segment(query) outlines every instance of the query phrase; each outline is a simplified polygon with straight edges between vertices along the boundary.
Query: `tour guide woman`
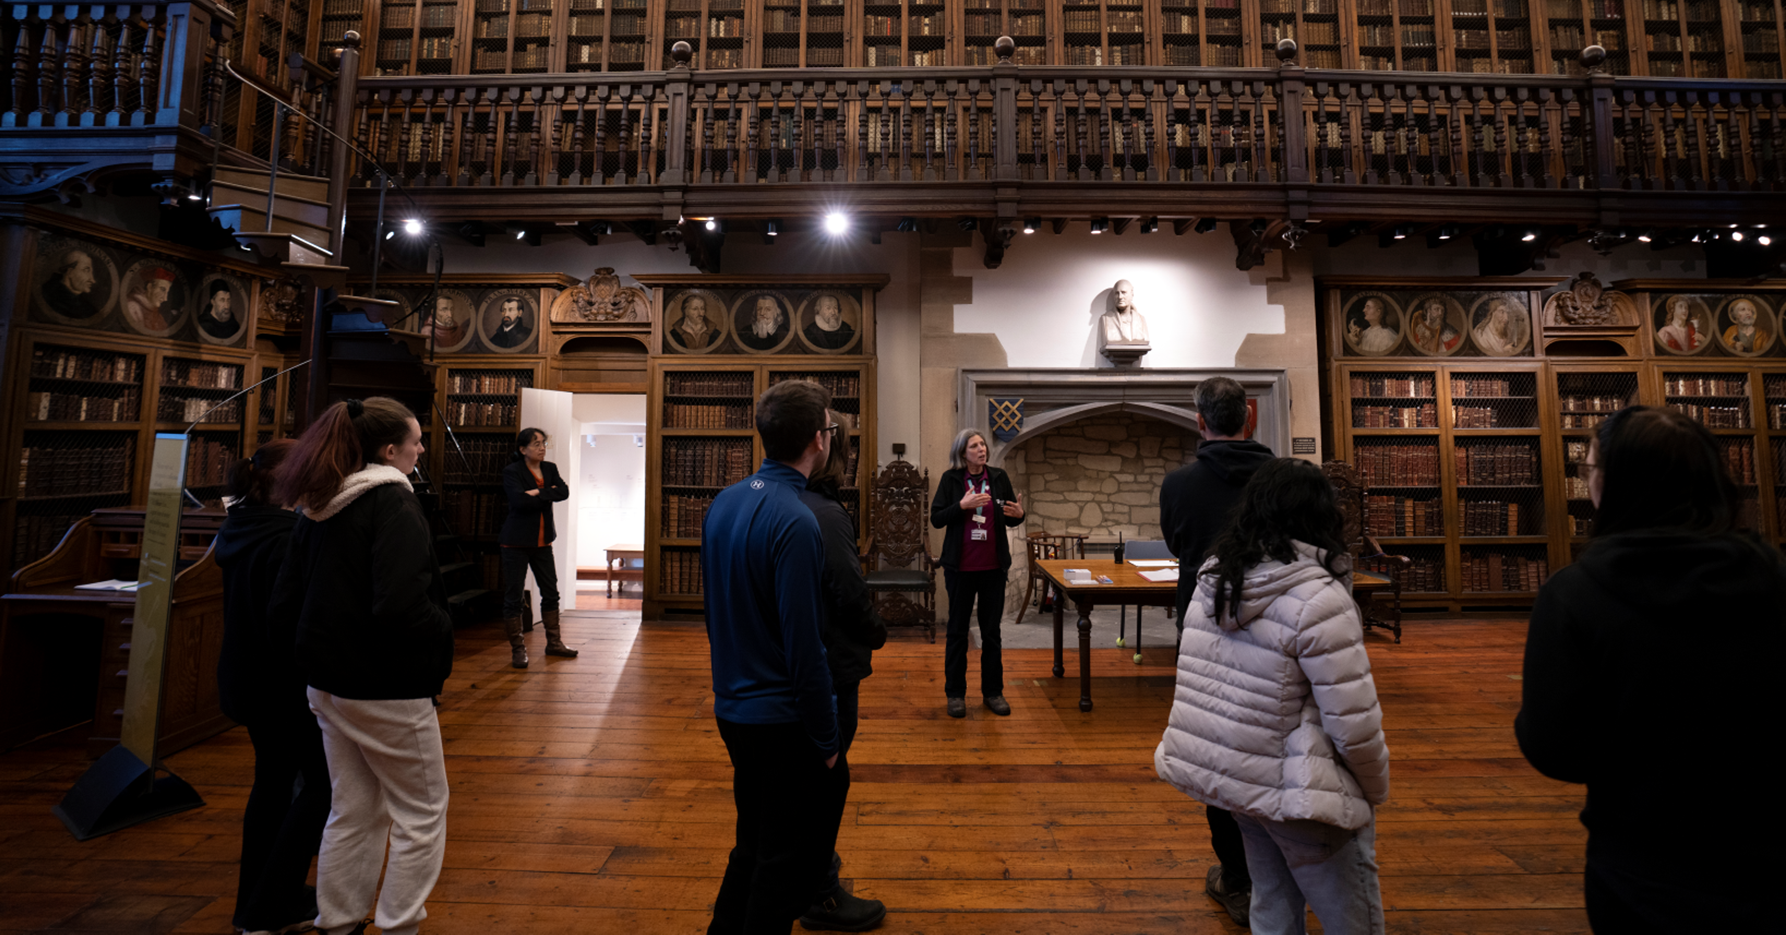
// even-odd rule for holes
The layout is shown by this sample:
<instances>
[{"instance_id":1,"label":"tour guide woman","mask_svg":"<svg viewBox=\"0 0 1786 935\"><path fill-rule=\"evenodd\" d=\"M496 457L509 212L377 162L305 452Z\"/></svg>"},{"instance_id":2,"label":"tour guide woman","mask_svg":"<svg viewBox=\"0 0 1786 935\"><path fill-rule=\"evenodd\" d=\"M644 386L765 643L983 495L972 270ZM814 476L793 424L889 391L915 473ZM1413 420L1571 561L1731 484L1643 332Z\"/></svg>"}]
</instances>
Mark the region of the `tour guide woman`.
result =
<instances>
[{"instance_id":1,"label":"tour guide woman","mask_svg":"<svg viewBox=\"0 0 1786 935\"><path fill-rule=\"evenodd\" d=\"M544 460L549 438L541 428L524 428L518 433L513 461L502 470L503 485L509 511L499 535L504 585L503 620L511 648L511 666L525 669L529 663L524 644L522 617L522 596L527 570L531 566L540 594L541 619L547 635L547 655L575 658L579 653L562 643L559 619L559 595L552 543L556 537L552 504L568 499L568 487L554 464Z\"/></svg>"},{"instance_id":2,"label":"tour guide woman","mask_svg":"<svg viewBox=\"0 0 1786 935\"><path fill-rule=\"evenodd\" d=\"M942 475L931 509L932 526L946 529L941 558L950 599L945 652L945 690L950 717L966 717L966 677L969 616L978 597L981 638L981 688L986 707L1001 716L1011 712L1003 694L1000 624L1003 614L1007 575L1012 561L1004 528L1019 525L1026 514L1003 470L987 465L989 449L982 432L969 428L959 433L950 449L951 469Z\"/></svg>"},{"instance_id":3,"label":"tour guide woman","mask_svg":"<svg viewBox=\"0 0 1786 935\"><path fill-rule=\"evenodd\" d=\"M428 521L408 479L424 449L417 419L403 404L387 397L335 402L308 427L278 473L275 501L301 507L272 603L276 629L296 629L296 659L308 685L308 701L322 731L333 797L318 859L316 930L341 935L359 927L383 878L375 919L381 932L413 935L426 915L424 905L443 865L448 788L435 702L453 665L453 631Z\"/></svg>"}]
</instances>

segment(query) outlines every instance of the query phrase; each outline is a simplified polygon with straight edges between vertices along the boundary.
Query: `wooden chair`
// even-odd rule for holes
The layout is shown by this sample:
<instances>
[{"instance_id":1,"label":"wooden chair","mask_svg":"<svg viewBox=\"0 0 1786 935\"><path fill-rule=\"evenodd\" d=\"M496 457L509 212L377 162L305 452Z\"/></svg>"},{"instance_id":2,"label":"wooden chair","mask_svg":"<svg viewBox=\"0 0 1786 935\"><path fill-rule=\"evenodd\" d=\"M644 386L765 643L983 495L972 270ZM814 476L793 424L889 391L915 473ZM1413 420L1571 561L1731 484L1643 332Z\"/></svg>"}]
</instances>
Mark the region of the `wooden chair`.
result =
<instances>
[{"instance_id":1,"label":"wooden chair","mask_svg":"<svg viewBox=\"0 0 1786 935\"><path fill-rule=\"evenodd\" d=\"M1026 537L1028 556L1028 582L1024 599L1016 622L1020 623L1035 596L1038 581L1042 582L1044 600L1048 597L1050 586L1039 570L1037 562L1046 560L1069 559L1085 559L1084 545L1087 536L1074 534L1052 534L1041 532L1031 532ZM1054 599L1059 600L1061 595L1055 594Z\"/></svg>"},{"instance_id":2,"label":"wooden chair","mask_svg":"<svg viewBox=\"0 0 1786 935\"><path fill-rule=\"evenodd\" d=\"M935 600L937 563L928 551L929 505L930 493L927 470L921 474L911 463L898 458L880 471L873 482L867 541L860 557L867 586L883 619L890 626L924 627L929 641L935 642L936 618Z\"/></svg>"},{"instance_id":3,"label":"wooden chair","mask_svg":"<svg viewBox=\"0 0 1786 935\"><path fill-rule=\"evenodd\" d=\"M1374 537L1364 531L1368 528L1364 485L1357 470L1346 462L1328 461L1321 467L1334 489L1345 522L1343 536L1353 559L1353 592L1359 606L1365 627L1379 627L1392 631L1396 644L1401 642L1402 620L1402 573L1412 562L1407 556L1386 554Z\"/></svg>"}]
</instances>

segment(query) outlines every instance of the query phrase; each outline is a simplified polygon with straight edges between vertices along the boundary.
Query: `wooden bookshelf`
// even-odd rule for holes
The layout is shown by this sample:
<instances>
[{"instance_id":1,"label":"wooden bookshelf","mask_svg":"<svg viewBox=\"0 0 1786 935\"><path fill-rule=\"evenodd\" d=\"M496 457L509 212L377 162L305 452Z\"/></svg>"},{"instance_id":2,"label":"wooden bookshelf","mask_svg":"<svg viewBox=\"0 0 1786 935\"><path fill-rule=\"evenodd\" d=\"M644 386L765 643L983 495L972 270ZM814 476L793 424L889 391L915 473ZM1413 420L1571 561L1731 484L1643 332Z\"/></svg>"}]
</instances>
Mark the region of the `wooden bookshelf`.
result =
<instances>
[{"instance_id":1,"label":"wooden bookshelf","mask_svg":"<svg viewBox=\"0 0 1786 935\"><path fill-rule=\"evenodd\" d=\"M838 441L851 447L854 484L839 491L845 507L856 520L860 544L865 503L862 492L874 474L873 458L860 455L873 452L874 370L873 360L803 357L746 360L733 356L707 362L691 357L654 358L650 370L647 460L647 559L645 609L647 617L664 612L698 614L703 609L699 562L702 520L718 492L758 471L764 455L754 428L754 400L771 385L790 379L811 379L833 391L832 408L849 420Z\"/></svg>"},{"instance_id":2,"label":"wooden bookshelf","mask_svg":"<svg viewBox=\"0 0 1786 935\"><path fill-rule=\"evenodd\" d=\"M502 491L501 471L510 461L519 428L520 390L538 385L537 366L494 366L468 363L461 357L459 363L440 367L438 400L445 424L428 413L426 434L430 435L431 465L442 497L442 509L454 532L470 545L493 548L507 510Z\"/></svg>"}]
</instances>

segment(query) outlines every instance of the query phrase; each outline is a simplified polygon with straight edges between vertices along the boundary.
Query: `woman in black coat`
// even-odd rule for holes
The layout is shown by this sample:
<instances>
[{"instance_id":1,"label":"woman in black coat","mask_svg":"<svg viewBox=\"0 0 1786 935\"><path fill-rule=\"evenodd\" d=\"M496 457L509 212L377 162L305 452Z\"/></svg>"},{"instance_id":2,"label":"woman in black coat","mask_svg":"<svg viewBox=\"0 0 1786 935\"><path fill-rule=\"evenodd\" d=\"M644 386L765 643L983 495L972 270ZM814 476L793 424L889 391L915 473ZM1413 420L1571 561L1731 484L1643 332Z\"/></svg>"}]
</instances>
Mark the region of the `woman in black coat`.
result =
<instances>
[{"instance_id":1,"label":"woman in black coat","mask_svg":"<svg viewBox=\"0 0 1786 935\"><path fill-rule=\"evenodd\" d=\"M552 545L556 537L552 504L568 499L569 490L554 463L544 460L550 440L545 432L537 428L523 428L517 436L513 461L503 469L503 488L509 511L499 535L504 586L503 621L511 647L511 666L525 669L529 663L524 641L522 596L527 572L531 567L540 595L541 619L547 635L546 655L576 658L578 651L568 648L561 640L557 575Z\"/></svg>"},{"instance_id":2,"label":"woman in black coat","mask_svg":"<svg viewBox=\"0 0 1786 935\"><path fill-rule=\"evenodd\" d=\"M1012 561L1004 529L1021 524L1026 514L1003 469L987 466L989 448L982 433L974 428L960 431L950 450L951 469L942 475L931 508L932 527L946 529L940 562L944 568L949 607L945 655L945 691L950 717L965 717L968 619L977 597L982 646L981 663L982 693L986 707L999 715L1009 715L1010 707L1004 698L1000 627L1004 608L1006 581Z\"/></svg>"},{"instance_id":3,"label":"woman in black coat","mask_svg":"<svg viewBox=\"0 0 1786 935\"><path fill-rule=\"evenodd\" d=\"M888 635L885 624L875 611L858 556L856 525L841 503L839 488L849 480L847 439L833 438L829 460L811 476L799 499L810 509L819 523L825 549L822 583L824 614L823 642L832 679L838 723L840 759L846 760L858 726L860 682L872 673L871 652L884 646ZM834 851L828 884L802 919L805 928L856 931L875 925L885 914L884 903L852 896L840 886L841 858L835 853L837 829L833 828L829 839ZM842 421L834 411L829 420L835 426Z\"/></svg>"},{"instance_id":4,"label":"woman in black coat","mask_svg":"<svg viewBox=\"0 0 1786 935\"><path fill-rule=\"evenodd\" d=\"M218 668L219 697L224 714L245 726L254 749L254 781L244 813L237 900L232 925L246 932L275 931L316 918L316 892L307 885L310 865L318 850L331 802L329 773L321 732L306 698L304 679L294 662L295 634L288 628L276 627L269 603L292 536L297 514L273 502L272 491L278 471L295 442L279 439L260 447L252 458L233 463L227 476L230 507L214 543L214 557L224 577L224 633Z\"/></svg>"},{"instance_id":5,"label":"woman in black coat","mask_svg":"<svg viewBox=\"0 0 1786 935\"><path fill-rule=\"evenodd\" d=\"M1771 888L1786 872L1786 859L1775 844L1786 832L1786 820L1772 800L1764 750L1772 746L1772 713L1778 705L1778 663L1772 652L1786 637L1786 563L1778 550L1738 525L1740 499L1715 436L1681 412L1637 406L1615 413L1598 427L1582 468L1596 509L1590 542L1577 561L1552 575L1541 589L1530 620L1516 733L1521 751L1538 771L1557 780L1587 784L1585 898L1590 924L1599 933L1742 932L1776 930L1778 910ZM1695 898L1681 887L1684 872L1715 881L1715 898Z\"/></svg>"}]
</instances>

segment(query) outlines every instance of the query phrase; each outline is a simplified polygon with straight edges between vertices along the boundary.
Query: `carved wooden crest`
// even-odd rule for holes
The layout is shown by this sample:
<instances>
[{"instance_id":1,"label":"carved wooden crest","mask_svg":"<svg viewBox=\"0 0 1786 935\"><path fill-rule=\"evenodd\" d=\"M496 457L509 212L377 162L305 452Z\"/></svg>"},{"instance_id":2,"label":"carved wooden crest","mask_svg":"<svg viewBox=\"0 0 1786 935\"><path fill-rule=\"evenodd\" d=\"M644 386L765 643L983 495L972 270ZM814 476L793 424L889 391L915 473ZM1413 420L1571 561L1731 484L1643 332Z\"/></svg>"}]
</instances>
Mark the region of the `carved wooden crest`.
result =
<instances>
[{"instance_id":1,"label":"carved wooden crest","mask_svg":"<svg viewBox=\"0 0 1786 935\"><path fill-rule=\"evenodd\" d=\"M1364 533L1364 487L1359 472L1349 463L1338 461L1323 462L1322 470L1334 488L1339 509L1343 519L1342 539L1355 557L1361 550Z\"/></svg>"},{"instance_id":2,"label":"carved wooden crest","mask_svg":"<svg viewBox=\"0 0 1786 935\"><path fill-rule=\"evenodd\" d=\"M1637 324L1636 304L1622 292L1606 290L1592 272L1583 271L1565 289L1550 296L1544 305L1543 318L1546 327L1628 327Z\"/></svg>"},{"instance_id":3,"label":"carved wooden crest","mask_svg":"<svg viewBox=\"0 0 1786 935\"><path fill-rule=\"evenodd\" d=\"M896 460L886 466L875 479L870 527L877 553L889 566L908 567L921 556L929 517L928 504L929 496L927 472L921 475L915 466L905 460Z\"/></svg>"},{"instance_id":4,"label":"carved wooden crest","mask_svg":"<svg viewBox=\"0 0 1786 935\"><path fill-rule=\"evenodd\" d=\"M300 289L296 281L289 278L263 279L258 312L260 319L287 325L298 323L302 317L302 311L299 305Z\"/></svg>"},{"instance_id":5,"label":"carved wooden crest","mask_svg":"<svg viewBox=\"0 0 1786 935\"><path fill-rule=\"evenodd\" d=\"M639 288L623 286L613 268L603 267L595 270L588 280L559 294L552 306L550 315L552 322L578 324L641 323L650 321L650 305L646 293Z\"/></svg>"}]
</instances>

